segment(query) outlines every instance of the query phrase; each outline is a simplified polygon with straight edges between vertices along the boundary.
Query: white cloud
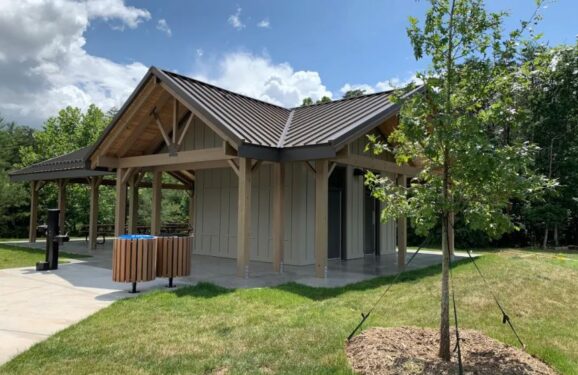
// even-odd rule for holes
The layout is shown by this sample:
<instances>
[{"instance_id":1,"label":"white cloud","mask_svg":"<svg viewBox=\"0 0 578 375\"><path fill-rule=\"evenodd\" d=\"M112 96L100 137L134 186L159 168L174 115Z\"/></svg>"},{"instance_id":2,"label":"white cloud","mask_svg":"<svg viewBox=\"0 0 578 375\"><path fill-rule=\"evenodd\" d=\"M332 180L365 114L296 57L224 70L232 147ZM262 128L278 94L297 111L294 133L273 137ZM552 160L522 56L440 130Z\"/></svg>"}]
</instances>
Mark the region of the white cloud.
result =
<instances>
[{"instance_id":1,"label":"white cloud","mask_svg":"<svg viewBox=\"0 0 578 375\"><path fill-rule=\"evenodd\" d=\"M172 31L167 22L165 19L159 19L157 23L156 27L159 31L164 32L167 36L171 37L172 35Z\"/></svg>"},{"instance_id":2,"label":"white cloud","mask_svg":"<svg viewBox=\"0 0 578 375\"><path fill-rule=\"evenodd\" d=\"M59 109L69 105L84 108L93 103L106 110L114 106L119 107L132 91L147 70L145 66L137 62L123 64L89 54L84 48L86 42L83 36L91 20L97 19L112 20L130 28L137 27L139 23L150 18L150 14L146 10L125 6L122 0L93 0L85 2L71 0L19 1L0 0L0 61L0 114L7 119L38 126L48 117L56 114Z\"/></svg>"},{"instance_id":3,"label":"white cloud","mask_svg":"<svg viewBox=\"0 0 578 375\"><path fill-rule=\"evenodd\" d=\"M414 74L406 79L400 79L399 77L395 77L391 79L378 82L374 85L366 84L353 84L347 83L342 86L340 91L343 96L347 91L359 89L364 90L364 94L369 94L382 91L388 91L394 89L403 87L412 82L412 81L420 85L423 82Z\"/></svg>"},{"instance_id":4,"label":"white cloud","mask_svg":"<svg viewBox=\"0 0 578 375\"><path fill-rule=\"evenodd\" d=\"M270 28L270 22L268 18L266 18L257 23L257 27L262 28Z\"/></svg>"},{"instance_id":5,"label":"white cloud","mask_svg":"<svg viewBox=\"0 0 578 375\"><path fill-rule=\"evenodd\" d=\"M265 56L259 56L243 52L229 53L217 64L193 73L194 77L206 82L212 83L218 86L262 100L287 107L299 106L304 98L311 97L314 101L326 96L332 98L332 94L322 83L319 73L314 71L296 71L287 63L275 63Z\"/></svg>"},{"instance_id":6,"label":"white cloud","mask_svg":"<svg viewBox=\"0 0 578 375\"><path fill-rule=\"evenodd\" d=\"M234 28L238 30L245 28L245 24L242 22L241 17L242 8L238 7L235 13L229 16L228 21L229 24Z\"/></svg>"},{"instance_id":7,"label":"white cloud","mask_svg":"<svg viewBox=\"0 0 578 375\"><path fill-rule=\"evenodd\" d=\"M200 48L199 48L197 49L196 50L196 54L198 58L199 58L203 57L204 53L204 50Z\"/></svg>"}]
</instances>

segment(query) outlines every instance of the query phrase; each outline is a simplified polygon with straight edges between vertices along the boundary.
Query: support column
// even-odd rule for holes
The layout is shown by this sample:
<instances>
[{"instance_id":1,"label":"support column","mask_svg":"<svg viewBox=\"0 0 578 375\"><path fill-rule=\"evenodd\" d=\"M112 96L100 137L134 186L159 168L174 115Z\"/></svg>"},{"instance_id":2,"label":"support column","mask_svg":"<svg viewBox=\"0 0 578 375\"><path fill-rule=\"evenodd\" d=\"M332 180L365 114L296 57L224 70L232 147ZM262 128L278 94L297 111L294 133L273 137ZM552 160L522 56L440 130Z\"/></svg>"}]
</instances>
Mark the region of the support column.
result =
<instances>
[{"instance_id":1,"label":"support column","mask_svg":"<svg viewBox=\"0 0 578 375\"><path fill-rule=\"evenodd\" d=\"M188 206L188 211L189 225L190 229L195 230L195 215L194 188L189 191L188 192L189 199Z\"/></svg>"},{"instance_id":2,"label":"support column","mask_svg":"<svg viewBox=\"0 0 578 375\"><path fill-rule=\"evenodd\" d=\"M151 235L159 235L161 230L161 203L162 193L161 189L162 181L162 171L153 171L152 192L152 200L151 223Z\"/></svg>"},{"instance_id":3,"label":"support column","mask_svg":"<svg viewBox=\"0 0 578 375\"><path fill-rule=\"evenodd\" d=\"M397 262L399 270L405 268L406 257L407 249L407 218L404 216L397 219L397 238L398 260ZM407 182L405 175L398 175L397 180L397 184L405 187Z\"/></svg>"},{"instance_id":4,"label":"support column","mask_svg":"<svg viewBox=\"0 0 578 375\"><path fill-rule=\"evenodd\" d=\"M129 181L129 190L130 194L129 201L129 212L128 231L132 234L136 234L137 230L138 218L138 191L139 173L135 172Z\"/></svg>"},{"instance_id":5,"label":"support column","mask_svg":"<svg viewBox=\"0 0 578 375\"><path fill-rule=\"evenodd\" d=\"M316 174L315 181L315 269L316 277L323 278L327 278L328 236L328 160L320 160L315 163Z\"/></svg>"},{"instance_id":6,"label":"support column","mask_svg":"<svg viewBox=\"0 0 578 375\"><path fill-rule=\"evenodd\" d=\"M283 205L284 201L284 166L281 162L273 164L272 168L273 182L272 222L273 254L273 268L275 272L283 272L284 246L284 209Z\"/></svg>"},{"instance_id":7,"label":"support column","mask_svg":"<svg viewBox=\"0 0 578 375\"><path fill-rule=\"evenodd\" d=\"M37 218L38 204L38 195L39 195L38 191L39 181L32 181L30 187L31 191L30 210L29 233L29 239L28 237L29 242L34 243L36 242L36 231L38 216Z\"/></svg>"},{"instance_id":8,"label":"support column","mask_svg":"<svg viewBox=\"0 0 578 375\"><path fill-rule=\"evenodd\" d=\"M102 177L91 177L90 180L90 202L89 225L89 249L92 250L96 249L97 241L97 226L98 222L99 202L99 188L102 181Z\"/></svg>"},{"instance_id":9,"label":"support column","mask_svg":"<svg viewBox=\"0 0 578 375\"><path fill-rule=\"evenodd\" d=\"M66 209L66 180L61 179L57 181L58 189L58 209L60 210L59 221L59 226L61 233L66 233L65 223Z\"/></svg>"},{"instance_id":10,"label":"support column","mask_svg":"<svg viewBox=\"0 0 578 375\"><path fill-rule=\"evenodd\" d=\"M245 158L239 158L239 165L238 204L238 214L237 257L237 276L247 278L249 274L249 264L251 248L250 244L251 224L251 201L252 169L251 159Z\"/></svg>"},{"instance_id":11,"label":"support column","mask_svg":"<svg viewBox=\"0 0 578 375\"><path fill-rule=\"evenodd\" d=\"M116 183L116 194L115 217L115 236L117 237L125 233L126 215L126 183L123 182L124 173L128 173L126 169L118 168L117 170Z\"/></svg>"}]
</instances>

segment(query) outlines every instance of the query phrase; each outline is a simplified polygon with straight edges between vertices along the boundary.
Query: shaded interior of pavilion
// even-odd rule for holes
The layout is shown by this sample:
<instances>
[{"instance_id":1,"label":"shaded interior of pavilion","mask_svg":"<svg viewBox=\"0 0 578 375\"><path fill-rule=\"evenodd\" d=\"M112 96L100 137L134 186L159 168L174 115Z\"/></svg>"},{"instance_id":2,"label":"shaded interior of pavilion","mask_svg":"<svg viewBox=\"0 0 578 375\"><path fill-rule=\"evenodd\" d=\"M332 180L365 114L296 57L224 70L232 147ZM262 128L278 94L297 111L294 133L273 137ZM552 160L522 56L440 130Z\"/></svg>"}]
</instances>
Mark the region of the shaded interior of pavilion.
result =
<instances>
[{"instance_id":1,"label":"shaded interior of pavilion","mask_svg":"<svg viewBox=\"0 0 578 375\"><path fill-rule=\"evenodd\" d=\"M87 159L91 148L87 147L67 154L41 162L11 173L11 180L21 182L28 182L30 186L30 213L28 242L35 243L43 231L39 227L43 224L39 210L41 192L46 186L53 185L57 191L57 202L55 208L60 209L59 224L62 233L67 233L73 225L67 225L66 215L68 207L67 190L71 185L85 186L90 203L87 223L74 223L74 231L81 236L86 236L87 250L95 250L100 245L104 244L106 238L115 236L115 224L104 224L99 222L99 208L101 189L111 189L115 194L120 184L126 207L124 213L126 218L123 233L157 234L192 234L194 214L193 216L194 173L186 171L171 171L166 173L163 182L163 174L151 174L145 169L134 169L124 175L122 181L118 181L117 174L104 168L92 169ZM162 191L175 190L181 191L188 196L188 222L172 223L161 223L161 213ZM151 218L139 217L139 194L144 189L150 189L152 193Z\"/></svg>"}]
</instances>

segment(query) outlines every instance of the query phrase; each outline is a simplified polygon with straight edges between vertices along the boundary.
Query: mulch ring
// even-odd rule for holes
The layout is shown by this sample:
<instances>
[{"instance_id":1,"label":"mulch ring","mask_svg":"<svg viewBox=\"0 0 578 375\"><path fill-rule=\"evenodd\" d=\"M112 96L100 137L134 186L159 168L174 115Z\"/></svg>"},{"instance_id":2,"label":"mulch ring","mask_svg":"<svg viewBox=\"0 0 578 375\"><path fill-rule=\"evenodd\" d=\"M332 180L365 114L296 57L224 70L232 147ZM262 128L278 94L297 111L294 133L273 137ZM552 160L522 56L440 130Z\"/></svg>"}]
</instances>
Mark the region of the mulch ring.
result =
<instances>
[{"instance_id":1,"label":"mulch ring","mask_svg":"<svg viewBox=\"0 0 578 375\"><path fill-rule=\"evenodd\" d=\"M442 361L438 356L439 331L431 329L411 327L397 327L395 328L374 328L366 330L346 344L346 353L350 363L355 372L361 374L379 374L383 375L404 374L458 374L457 365L457 352L452 353L452 362ZM544 375L557 374L552 369L542 362L521 350L507 346L476 331L470 330L460 330L460 343L464 373L473 375L490 374L523 374ZM451 349L455 344L455 334L452 330L451 336L452 340Z\"/></svg>"}]
</instances>

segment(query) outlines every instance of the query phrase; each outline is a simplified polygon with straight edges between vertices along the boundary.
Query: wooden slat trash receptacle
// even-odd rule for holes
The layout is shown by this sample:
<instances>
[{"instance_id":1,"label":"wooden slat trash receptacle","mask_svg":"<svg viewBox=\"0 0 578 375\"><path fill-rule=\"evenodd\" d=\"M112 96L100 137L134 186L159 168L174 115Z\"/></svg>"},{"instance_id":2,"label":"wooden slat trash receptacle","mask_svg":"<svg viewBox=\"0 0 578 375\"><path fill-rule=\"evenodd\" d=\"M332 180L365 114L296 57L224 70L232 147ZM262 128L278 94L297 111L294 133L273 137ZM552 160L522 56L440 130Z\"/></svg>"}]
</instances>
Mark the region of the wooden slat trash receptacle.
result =
<instances>
[{"instance_id":1,"label":"wooden slat trash receptacle","mask_svg":"<svg viewBox=\"0 0 578 375\"><path fill-rule=\"evenodd\" d=\"M137 293L136 286L137 282L154 280L156 276L156 250L154 241L155 237L148 235L122 235L114 240L113 249L113 281L120 282L132 283L132 288L131 293Z\"/></svg>"},{"instance_id":2,"label":"wooden slat trash receptacle","mask_svg":"<svg viewBox=\"0 0 578 375\"><path fill-rule=\"evenodd\" d=\"M169 287L173 287L173 278L178 277L189 276L191 272L191 246L192 244L191 237L185 236L162 236L154 238L157 245L157 260L156 277L169 277Z\"/></svg>"}]
</instances>

